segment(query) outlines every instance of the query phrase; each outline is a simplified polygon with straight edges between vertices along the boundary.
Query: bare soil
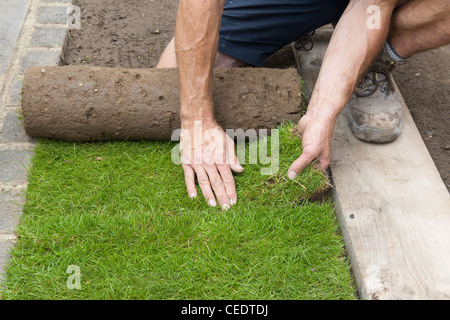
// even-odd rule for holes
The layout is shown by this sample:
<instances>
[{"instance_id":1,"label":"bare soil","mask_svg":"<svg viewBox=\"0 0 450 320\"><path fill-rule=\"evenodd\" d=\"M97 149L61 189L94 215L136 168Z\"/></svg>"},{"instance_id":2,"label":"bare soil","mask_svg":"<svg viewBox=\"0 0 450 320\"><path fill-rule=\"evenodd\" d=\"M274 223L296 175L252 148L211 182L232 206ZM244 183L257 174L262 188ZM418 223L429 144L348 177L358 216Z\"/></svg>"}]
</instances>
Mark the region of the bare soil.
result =
<instances>
[{"instance_id":1,"label":"bare soil","mask_svg":"<svg viewBox=\"0 0 450 320\"><path fill-rule=\"evenodd\" d=\"M65 63L69 65L87 65L107 67L138 68L154 68L165 47L174 35L178 0L83 0L76 3L81 8L82 18L81 30L71 30L71 38L66 50ZM409 59L406 65L398 67L393 74L396 81L428 149L446 186L450 191L450 163L449 159L450 149L449 114L448 109L450 98L450 46L447 46L419 54ZM271 68L285 68L296 67L291 48L286 47L268 59L264 66Z\"/></svg>"}]
</instances>

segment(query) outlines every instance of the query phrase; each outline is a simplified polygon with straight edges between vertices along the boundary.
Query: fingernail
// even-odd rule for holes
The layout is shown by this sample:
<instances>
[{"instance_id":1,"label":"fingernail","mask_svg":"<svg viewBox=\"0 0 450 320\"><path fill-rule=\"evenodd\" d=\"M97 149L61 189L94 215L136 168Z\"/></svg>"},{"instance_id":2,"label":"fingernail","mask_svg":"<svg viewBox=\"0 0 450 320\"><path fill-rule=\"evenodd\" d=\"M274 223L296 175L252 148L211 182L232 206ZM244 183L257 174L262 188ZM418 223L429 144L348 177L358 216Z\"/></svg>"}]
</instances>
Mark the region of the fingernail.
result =
<instances>
[{"instance_id":1,"label":"fingernail","mask_svg":"<svg viewBox=\"0 0 450 320\"><path fill-rule=\"evenodd\" d=\"M230 199L230 204L232 205L236 204L237 200L235 199Z\"/></svg>"},{"instance_id":2,"label":"fingernail","mask_svg":"<svg viewBox=\"0 0 450 320\"><path fill-rule=\"evenodd\" d=\"M212 199L208 201L208 204L213 207L215 207L217 205L215 201Z\"/></svg>"},{"instance_id":3,"label":"fingernail","mask_svg":"<svg viewBox=\"0 0 450 320\"><path fill-rule=\"evenodd\" d=\"M195 193L190 193L189 197L191 198L195 198L196 197Z\"/></svg>"},{"instance_id":4,"label":"fingernail","mask_svg":"<svg viewBox=\"0 0 450 320\"><path fill-rule=\"evenodd\" d=\"M293 171L291 171L288 175L289 179L291 179L291 180L295 178L297 175L297 173Z\"/></svg>"},{"instance_id":5,"label":"fingernail","mask_svg":"<svg viewBox=\"0 0 450 320\"><path fill-rule=\"evenodd\" d=\"M245 169L240 165L237 165L238 169L243 170Z\"/></svg>"},{"instance_id":6,"label":"fingernail","mask_svg":"<svg viewBox=\"0 0 450 320\"><path fill-rule=\"evenodd\" d=\"M223 204L222 206L222 210L228 210L230 207L231 206L227 204Z\"/></svg>"}]
</instances>

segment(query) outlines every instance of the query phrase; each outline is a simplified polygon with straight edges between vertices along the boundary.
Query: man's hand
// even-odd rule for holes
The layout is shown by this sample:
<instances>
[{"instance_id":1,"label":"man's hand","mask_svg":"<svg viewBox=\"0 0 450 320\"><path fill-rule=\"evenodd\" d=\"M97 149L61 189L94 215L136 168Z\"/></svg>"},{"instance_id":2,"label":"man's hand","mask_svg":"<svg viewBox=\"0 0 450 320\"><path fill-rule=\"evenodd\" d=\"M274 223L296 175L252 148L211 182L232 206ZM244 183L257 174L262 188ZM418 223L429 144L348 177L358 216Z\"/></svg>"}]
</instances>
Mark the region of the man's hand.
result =
<instances>
[{"instance_id":1,"label":"man's hand","mask_svg":"<svg viewBox=\"0 0 450 320\"><path fill-rule=\"evenodd\" d=\"M288 178L293 179L309 164L316 159L320 166L324 170L329 166L330 160L330 151L331 139L335 122L335 117L317 117L311 116L308 113L299 120L298 131L302 138L302 145L303 151L299 158L293 162L288 170Z\"/></svg>"},{"instance_id":2,"label":"man's hand","mask_svg":"<svg viewBox=\"0 0 450 320\"><path fill-rule=\"evenodd\" d=\"M210 205L217 206L215 195L222 209L227 209L237 201L234 179L231 172L231 167L239 172L244 170L238 163L234 163L237 159L234 154L234 145L214 120L213 103L213 70L214 62L217 52L222 11L224 6L224 0L210 0L206 1L190 0L181 0L179 4L175 36L175 47L180 85L180 112L182 129L180 147L187 190L190 197L197 196L195 181L196 176L204 196ZM201 131L196 133L195 122L201 123ZM227 163L226 158L227 152L233 161Z\"/></svg>"},{"instance_id":3,"label":"man's hand","mask_svg":"<svg viewBox=\"0 0 450 320\"><path fill-rule=\"evenodd\" d=\"M330 160L330 150L331 138L337 116L342 110L351 96L358 80L369 66L380 50L389 30L391 15L398 0L388 0L384 1L372 0L363 1L351 0L336 27L327 48L317 80L308 105L308 112L299 122L299 132L303 137L303 153L291 166L288 171L289 178L294 178L311 162L316 159L323 170L328 167ZM368 28L367 21L368 21L367 9L372 5L378 6L380 14L378 28Z\"/></svg>"},{"instance_id":4,"label":"man's hand","mask_svg":"<svg viewBox=\"0 0 450 320\"><path fill-rule=\"evenodd\" d=\"M204 197L210 206L217 206L216 197L221 208L225 210L229 208L237 202L237 197L234 179L233 175L231 171L240 172L244 170L240 164L235 154L233 141L215 121L184 121L182 124L182 131L180 141L181 160L184 172L188 195L192 198L197 196L197 192L195 184L195 177L196 177Z\"/></svg>"}]
</instances>

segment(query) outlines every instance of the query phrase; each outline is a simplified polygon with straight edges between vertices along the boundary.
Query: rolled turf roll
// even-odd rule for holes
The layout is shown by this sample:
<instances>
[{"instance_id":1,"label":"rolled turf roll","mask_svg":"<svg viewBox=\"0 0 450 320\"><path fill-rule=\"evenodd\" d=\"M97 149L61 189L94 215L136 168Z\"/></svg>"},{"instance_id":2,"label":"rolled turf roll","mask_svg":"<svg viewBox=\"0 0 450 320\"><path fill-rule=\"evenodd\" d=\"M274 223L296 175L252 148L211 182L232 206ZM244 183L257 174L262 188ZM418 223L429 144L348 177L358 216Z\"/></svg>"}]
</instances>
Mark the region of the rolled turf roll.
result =
<instances>
[{"instance_id":1,"label":"rolled turf roll","mask_svg":"<svg viewBox=\"0 0 450 320\"><path fill-rule=\"evenodd\" d=\"M26 133L33 137L51 138L69 141L136 140L170 140L173 132L180 127L180 111L178 74L176 69L130 69L77 66L29 67L24 76L22 91L22 119ZM214 109L216 121L225 129L272 129L285 120L298 121L302 104L301 87L297 71L292 69L238 68L214 69Z\"/></svg>"}]
</instances>

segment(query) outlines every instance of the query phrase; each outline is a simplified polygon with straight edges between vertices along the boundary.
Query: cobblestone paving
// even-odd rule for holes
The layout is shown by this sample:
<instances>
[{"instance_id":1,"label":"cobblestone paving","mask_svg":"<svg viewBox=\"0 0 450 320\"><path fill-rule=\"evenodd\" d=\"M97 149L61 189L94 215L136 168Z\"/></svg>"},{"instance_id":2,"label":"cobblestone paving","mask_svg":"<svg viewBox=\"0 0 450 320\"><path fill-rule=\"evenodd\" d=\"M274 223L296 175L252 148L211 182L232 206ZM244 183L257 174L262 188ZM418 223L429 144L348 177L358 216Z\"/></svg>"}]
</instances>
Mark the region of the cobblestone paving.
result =
<instances>
[{"instance_id":1,"label":"cobblestone paving","mask_svg":"<svg viewBox=\"0 0 450 320\"><path fill-rule=\"evenodd\" d=\"M24 73L29 66L39 66L60 65L62 55L68 36L68 29L74 26L74 13L72 5L76 0L1 0L0 5L0 281L4 275L4 267L10 257L9 250L15 244L17 237L14 231L19 221L25 199L24 192L27 186L27 170L33 155L35 140L26 135L20 120L20 94Z\"/></svg>"}]
</instances>

